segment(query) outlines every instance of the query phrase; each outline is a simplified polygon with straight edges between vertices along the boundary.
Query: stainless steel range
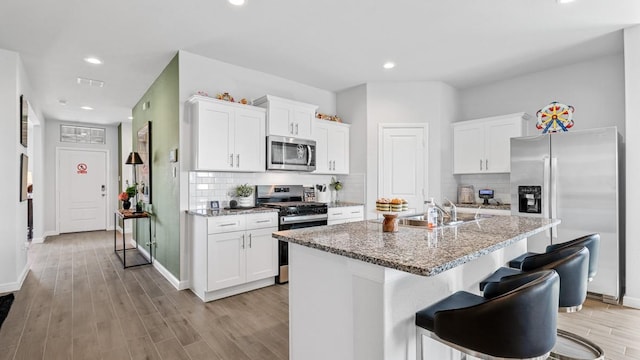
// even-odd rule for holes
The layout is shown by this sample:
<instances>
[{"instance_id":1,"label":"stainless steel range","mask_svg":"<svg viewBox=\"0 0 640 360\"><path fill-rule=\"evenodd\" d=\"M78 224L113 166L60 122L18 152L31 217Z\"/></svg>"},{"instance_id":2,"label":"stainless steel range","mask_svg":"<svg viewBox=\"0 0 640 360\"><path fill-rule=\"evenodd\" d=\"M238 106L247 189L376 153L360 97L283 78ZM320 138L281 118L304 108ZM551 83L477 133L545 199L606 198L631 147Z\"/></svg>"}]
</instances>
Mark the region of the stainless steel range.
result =
<instances>
[{"instance_id":1,"label":"stainless steel range","mask_svg":"<svg viewBox=\"0 0 640 360\"><path fill-rule=\"evenodd\" d=\"M328 211L327 203L311 202L302 202L304 189L302 185L258 185L256 188L256 205L279 209L279 215L278 230L288 230L316 226L327 225ZM288 282L288 242L279 241L278 250L279 272L276 278L276 283L284 283Z\"/></svg>"}]
</instances>

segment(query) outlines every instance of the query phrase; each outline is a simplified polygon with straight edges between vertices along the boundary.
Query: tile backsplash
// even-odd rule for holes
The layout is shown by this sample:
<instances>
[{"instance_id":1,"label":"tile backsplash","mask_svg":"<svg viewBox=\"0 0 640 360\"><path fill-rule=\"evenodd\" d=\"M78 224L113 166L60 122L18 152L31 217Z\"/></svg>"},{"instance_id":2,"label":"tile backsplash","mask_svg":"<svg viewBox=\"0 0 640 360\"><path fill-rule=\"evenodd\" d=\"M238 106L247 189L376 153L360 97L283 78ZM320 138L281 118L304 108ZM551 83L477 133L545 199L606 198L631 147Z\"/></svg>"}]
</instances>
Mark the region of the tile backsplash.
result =
<instances>
[{"instance_id":1,"label":"tile backsplash","mask_svg":"<svg viewBox=\"0 0 640 360\"><path fill-rule=\"evenodd\" d=\"M476 202L482 202L483 200L478 197L478 189L494 189L494 199L502 203L508 204L511 202L510 193L510 175L508 174L485 174L463 175L456 175L458 185L473 185L475 194Z\"/></svg>"},{"instance_id":2,"label":"tile backsplash","mask_svg":"<svg viewBox=\"0 0 640 360\"><path fill-rule=\"evenodd\" d=\"M299 185L312 186L316 184L330 184L332 175L321 175L293 172L238 173L224 172L199 172L191 171L189 175L189 210L200 210L208 208L210 201L219 201L220 207L228 207L230 200L235 199L235 188L240 184L261 185L277 184L282 185ZM346 176L340 175L334 176L343 183L343 189L339 194L339 200L364 203L364 174L351 174Z\"/></svg>"}]
</instances>

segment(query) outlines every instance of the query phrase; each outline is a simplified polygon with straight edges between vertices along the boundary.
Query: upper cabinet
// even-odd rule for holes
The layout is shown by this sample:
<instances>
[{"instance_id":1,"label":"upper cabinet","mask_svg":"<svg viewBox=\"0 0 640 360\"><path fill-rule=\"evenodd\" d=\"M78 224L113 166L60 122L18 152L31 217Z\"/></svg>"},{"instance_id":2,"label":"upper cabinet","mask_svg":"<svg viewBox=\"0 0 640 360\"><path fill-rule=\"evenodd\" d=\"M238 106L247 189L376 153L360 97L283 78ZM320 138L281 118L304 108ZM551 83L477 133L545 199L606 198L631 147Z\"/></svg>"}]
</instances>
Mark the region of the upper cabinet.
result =
<instances>
[{"instance_id":1,"label":"upper cabinet","mask_svg":"<svg viewBox=\"0 0 640 360\"><path fill-rule=\"evenodd\" d=\"M313 139L316 141L316 169L314 173L323 174L349 174L349 145L350 125L346 124L322 120L315 120L312 124Z\"/></svg>"},{"instance_id":2,"label":"upper cabinet","mask_svg":"<svg viewBox=\"0 0 640 360\"><path fill-rule=\"evenodd\" d=\"M275 135L311 139L312 133L312 123L315 118L315 114L317 106L270 95L266 95L253 101L254 105L267 109L267 131L268 135Z\"/></svg>"},{"instance_id":3,"label":"upper cabinet","mask_svg":"<svg viewBox=\"0 0 640 360\"><path fill-rule=\"evenodd\" d=\"M193 153L193 170L224 171L255 172L264 172L266 160L265 155L266 146L265 123L265 110L257 107L228 102L201 96L192 96L189 101L192 105L191 109Z\"/></svg>"},{"instance_id":4,"label":"upper cabinet","mask_svg":"<svg viewBox=\"0 0 640 360\"><path fill-rule=\"evenodd\" d=\"M530 119L530 115L523 113L516 113L507 115L474 120L460 122L452 124L453 130L454 174L501 173L510 173L510 138L525 136L525 121Z\"/></svg>"}]
</instances>

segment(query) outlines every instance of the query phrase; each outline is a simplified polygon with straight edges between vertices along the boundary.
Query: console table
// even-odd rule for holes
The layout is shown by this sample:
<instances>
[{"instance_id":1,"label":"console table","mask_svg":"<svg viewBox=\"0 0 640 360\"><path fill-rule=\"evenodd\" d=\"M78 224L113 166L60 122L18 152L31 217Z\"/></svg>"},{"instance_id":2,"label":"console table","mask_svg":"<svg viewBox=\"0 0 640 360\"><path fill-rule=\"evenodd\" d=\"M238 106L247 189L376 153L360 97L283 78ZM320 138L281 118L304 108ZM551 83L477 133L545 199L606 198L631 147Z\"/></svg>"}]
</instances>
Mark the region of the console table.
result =
<instances>
[{"instance_id":1,"label":"console table","mask_svg":"<svg viewBox=\"0 0 640 360\"><path fill-rule=\"evenodd\" d=\"M153 246L149 245L149 258L145 257L138 248L138 237L136 236L136 242L135 247L127 247L125 227L127 220L135 219L137 225L139 219L146 219L148 224L149 239L149 243L152 243L151 238L151 214L147 212L137 212L130 210L119 209L114 214L114 252L121 262L125 269L131 267L152 264L153 258L152 254L153 250ZM122 249L117 249L117 226L119 218L122 222ZM127 252L129 252L129 256L127 256Z\"/></svg>"}]
</instances>

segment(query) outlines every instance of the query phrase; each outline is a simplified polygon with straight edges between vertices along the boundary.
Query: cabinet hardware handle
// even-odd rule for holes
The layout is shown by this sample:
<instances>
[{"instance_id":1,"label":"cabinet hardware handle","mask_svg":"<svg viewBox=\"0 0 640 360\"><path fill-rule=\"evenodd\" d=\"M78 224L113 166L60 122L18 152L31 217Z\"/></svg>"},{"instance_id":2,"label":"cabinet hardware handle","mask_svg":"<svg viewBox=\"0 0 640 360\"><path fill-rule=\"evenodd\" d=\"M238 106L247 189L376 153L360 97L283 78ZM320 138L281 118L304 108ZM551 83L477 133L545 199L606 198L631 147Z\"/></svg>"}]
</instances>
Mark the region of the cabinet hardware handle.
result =
<instances>
[{"instance_id":1,"label":"cabinet hardware handle","mask_svg":"<svg viewBox=\"0 0 640 360\"><path fill-rule=\"evenodd\" d=\"M359 211L353 211L350 213L355 214L357 214L361 212Z\"/></svg>"},{"instance_id":2,"label":"cabinet hardware handle","mask_svg":"<svg viewBox=\"0 0 640 360\"><path fill-rule=\"evenodd\" d=\"M291 127L290 134L292 134L293 136L294 132L294 123L291 123L290 126Z\"/></svg>"},{"instance_id":3,"label":"cabinet hardware handle","mask_svg":"<svg viewBox=\"0 0 640 360\"><path fill-rule=\"evenodd\" d=\"M488 170L488 159L486 159L485 162L485 170Z\"/></svg>"},{"instance_id":4,"label":"cabinet hardware handle","mask_svg":"<svg viewBox=\"0 0 640 360\"><path fill-rule=\"evenodd\" d=\"M296 123L295 126L295 134L298 135L298 123Z\"/></svg>"},{"instance_id":5,"label":"cabinet hardware handle","mask_svg":"<svg viewBox=\"0 0 640 360\"><path fill-rule=\"evenodd\" d=\"M341 211L340 213L334 213L331 215L339 216L337 215L342 215Z\"/></svg>"},{"instance_id":6,"label":"cabinet hardware handle","mask_svg":"<svg viewBox=\"0 0 640 360\"><path fill-rule=\"evenodd\" d=\"M239 168L240 166L240 154L237 154L236 156L237 160L236 163L236 167Z\"/></svg>"},{"instance_id":7,"label":"cabinet hardware handle","mask_svg":"<svg viewBox=\"0 0 640 360\"><path fill-rule=\"evenodd\" d=\"M253 247L252 246L252 235L250 232L249 237L249 248Z\"/></svg>"},{"instance_id":8,"label":"cabinet hardware handle","mask_svg":"<svg viewBox=\"0 0 640 360\"><path fill-rule=\"evenodd\" d=\"M233 154L230 154L230 166L233 167L234 165L233 158Z\"/></svg>"},{"instance_id":9,"label":"cabinet hardware handle","mask_svg":"<svg viewBox=\"0 0 640 360\"><path fill-rule=\"evenodd\" d=\"M264 223L271 222L271 220L267 219L265 220L259 220L255 222L257 223Z\"/></svg>"},{"instance_id":10,"label":"cabinet hardware handle","mask_svg":"<svg viewBox=\"0 0 640 360\"><path fill-rule=\"evenodd\" d=\"M225 224L221 224L218 226L222 227L231 226L237 225L237 223L227 223Z\"/></svg>"},{"instance_id":11,"label":"cabinet hardware handle","mask_svg":"<svg viewBox=\"0 0 640 360\"><path fill-rule=\"evenodd\" d=\"M482 170L482 159L480 159L480 170Z\"/></svg>"},{"instance_id":12,"label":"cabinet hardware handle","mask_svg":"<svg viewBox=\"0 0 640 360\"><path fill-rule=\"evenodd\" d=\"M245 234L243 234L242 237L242 246L241 244L242 249L245 249Z\"/></svg>"}]
</instances>

